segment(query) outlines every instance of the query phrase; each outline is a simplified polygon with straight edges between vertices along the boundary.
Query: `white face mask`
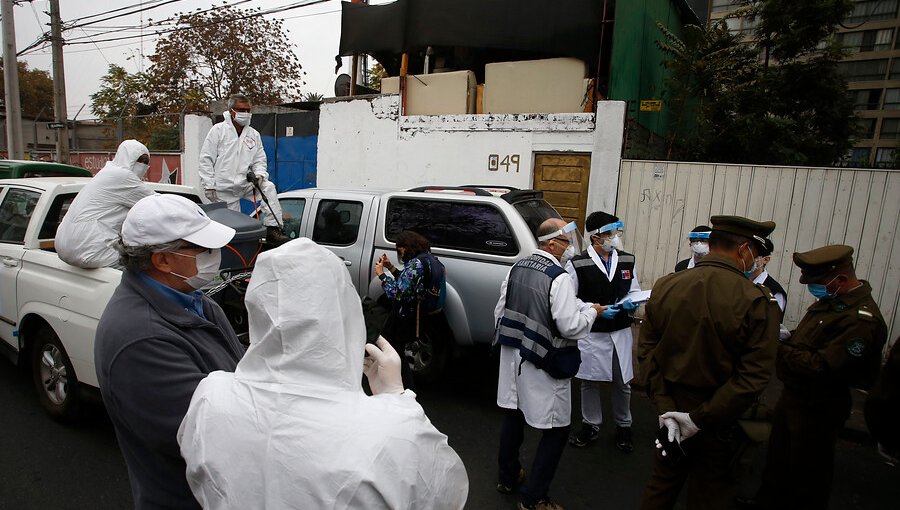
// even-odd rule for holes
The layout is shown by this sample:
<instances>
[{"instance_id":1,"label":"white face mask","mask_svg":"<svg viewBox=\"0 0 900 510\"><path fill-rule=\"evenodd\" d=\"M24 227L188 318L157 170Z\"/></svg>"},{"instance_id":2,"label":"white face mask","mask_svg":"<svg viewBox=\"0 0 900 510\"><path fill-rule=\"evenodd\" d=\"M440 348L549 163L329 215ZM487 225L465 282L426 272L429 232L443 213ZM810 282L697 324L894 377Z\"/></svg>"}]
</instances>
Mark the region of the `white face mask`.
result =
<instances>
[{"instance_id":1,"label":"white face mask","mask_svg":"<svg viewBox=\"0 0 900 510\"><path fill-rule=\"evenodd\" d=\"M617 250L621 251L622 249L623 251L623 246L621 238L621 236L616 236L614 239L613 247Z\"/></svg>"},{"instance_id":2,"label":"white face mask","mask_svg":"<svg viewBox=\"0 0 900 510\"><path fill-rule=\"evenodd\" d=\"M698 257L703 257L709 254L709 246L707 242L692 242L691 245L691 249L694 254Z\"/></svg>"},{"instance_id":3,"label":"white face mask","mask_svg":"<svg viewBox=\"0 0 900 510\"><path fill-rule=\"evenodd\" d=\"M195 289L200 289L218 276L221 262L221 249L205 250L197 255L189 255L176 252L171 252L180 256L194 258L196 263L197 271L196 275L188 277L172 272L171 274L184 280L186 284Z\"/></svg>"},{"instance_id":4,"label":"white face mask","mask_svg":"<svg viewBox=\"0 0 900 510\"><path fill-rule=\"evenodd\" d=\"M250 124L251 119L252 115L250 112L235 112L235 116L234 119L238 124L242 126L246 126Z\"/></svg>"},{"instance_id":5,"label":"white face mask","mask_svg":"<svg viewBox=\"0 0 900 510\"><path fill-rule=\"evenodd\" d=\"M131 170L139 179L143 179L145 175L149 168L149 164L138 162L136 162L132 165Z\"/></svg>"},{"instance_id":6,"label":"white face mask","mask_svg":"<svg viewBox=\"0 0 900 510\"><path fill-rule=\"evenodd\" d=\"M610 253L616 247L618 236L612 236L614 237L604 239L600 244L600 248L606 253Z\"/></svg>"},{"instance_id":7,"label":"white face mask","mask_svg":"<svg viewBox=\"0 0 900 510\"><path fill-rule=\"evenodd\" d=\"M576 254L575 248L570 243L567 247L563 253L560 257L560 264L565 265L567 261L571 260Z\"/></svg>"}]
</instances>

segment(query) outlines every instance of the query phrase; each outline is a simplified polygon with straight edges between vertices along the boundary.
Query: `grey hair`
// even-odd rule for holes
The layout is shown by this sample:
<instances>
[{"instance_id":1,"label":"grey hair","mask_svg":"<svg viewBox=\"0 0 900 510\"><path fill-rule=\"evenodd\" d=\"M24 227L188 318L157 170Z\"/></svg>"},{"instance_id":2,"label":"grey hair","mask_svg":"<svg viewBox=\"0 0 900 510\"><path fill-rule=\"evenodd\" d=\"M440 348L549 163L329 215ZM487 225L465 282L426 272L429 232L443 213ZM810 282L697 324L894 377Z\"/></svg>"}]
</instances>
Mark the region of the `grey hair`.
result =
<instances>
[{"instance_id":1,"label":"grey hair","mask_svg":"<svg viewBox=\"0 0 900 510\"><path fill-rule=\"evenodd\" d=\"M175 250L182 245L182 241L178 240L168 243L153 245L145 245L129 246L124 244L120 237L114 246L119 255L119 265L126 269L137 272L141 272L145 271L151 267L151 257L153 253L162 252L170 252Z\"/></svg>"},{"instance_id":2,"label":"grey hair","mask_svg":"<svg viewBox=\"0 0 900 510\"><path fill-rule=\"evenodd\" d=\"M233 109L237 102L244 102L251 103L250 99L246 95L238 93L239 94L232 94L228 99L228 108Z\"/></svg>"}]
</instances>

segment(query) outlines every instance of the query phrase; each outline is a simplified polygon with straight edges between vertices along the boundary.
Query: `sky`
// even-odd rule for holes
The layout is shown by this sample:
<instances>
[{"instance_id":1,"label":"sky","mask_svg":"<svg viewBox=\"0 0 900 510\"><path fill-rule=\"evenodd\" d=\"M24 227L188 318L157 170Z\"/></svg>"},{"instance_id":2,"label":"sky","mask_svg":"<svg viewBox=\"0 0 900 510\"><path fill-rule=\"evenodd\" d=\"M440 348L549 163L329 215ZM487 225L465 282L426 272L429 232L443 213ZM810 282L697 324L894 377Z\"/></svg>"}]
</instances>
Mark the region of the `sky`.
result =
<instances>
[{"instance_id":1,"label":"sky","mask_svg":"<svg viewBox=\"0 0 900 510\"><path fill-rule=\"evenodd\" d=\"M67 106L69 118L87 119L92 117L90 110L90 95L99 88L101 77L106 74L110 64L118 64L130 72L145 71L150 64L146 56L153 54L157 35L145 30L143 38L105 42L100 40L125 35L140 34L137 30L122 33L99 35L101 31L127 26L136 26L150 18L154 20L164 19L176 13L224 4L239 4L238 8L270 8L297 4L298 0L176 0L166 4L169 0L59 0L62 23L80 18L132 5L136 7L103 16L104 17L163 4L139 14L129 15L82 28L64 31L63 37L75 43L76 38L88 44L68 45L64 46ZM314 92L329 97L334 96L335 60L340 40L340 0L330 0L320 3L301 7L276 14L267 15L267 19L281 19L306 74L304 78L307 84L301 93ZM42 33L49 30L49 0L24 0L14 10L17 51L21 51L37 40ZM51 71L51 48L47 45L43 48L19 57L32 68ZM345 57L341 73L350 73L350 59Z\"/></svg>"}]
</instances>

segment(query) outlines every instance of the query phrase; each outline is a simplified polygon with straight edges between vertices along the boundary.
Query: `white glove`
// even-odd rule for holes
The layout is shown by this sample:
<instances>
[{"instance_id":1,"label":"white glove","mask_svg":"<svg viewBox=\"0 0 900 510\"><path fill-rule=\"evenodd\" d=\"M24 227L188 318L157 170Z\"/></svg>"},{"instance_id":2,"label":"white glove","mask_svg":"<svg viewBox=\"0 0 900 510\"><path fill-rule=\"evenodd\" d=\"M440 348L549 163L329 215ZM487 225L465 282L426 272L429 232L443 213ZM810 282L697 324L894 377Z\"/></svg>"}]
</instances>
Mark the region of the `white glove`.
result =
<instances>
[{"instance_id":1,"label":"white glove","mask_svg":"<svg viewBox=\"0 0 900 510\"><path fill-rule=\"evenodd\" d=\"M677 422L672 418L664 418L663 416L670 413L666 413L659 417L660 428L665 426L668 430L668 439L670 443L674 441L680 443L681 439L681 432ZM658 449L662 447L657 440Z\"/></svg>"},{"instance_id":2,"label":"white glove","mask_svg":"<svg viewBox=\"0 0 900 510\"><path fill-rule=\"evenodd\" d=\"M680 432L680 437L674 437L671 428L669 430L669 436L670 440L675 439L679 442L688 439L696 434L700 430L691 419L689 413L679 412L667 412L660 416L660 418L669 428L668 420L673 420L677 423L677 427Z\"/></svg>"},{"instance_id":3,"label":"white glove","mask_svg":"<svg viewBox=\"0 0 900 510\"><path fill-rule=\"evenodd\" d=\"M206 189L205 191L205 195L207 199L211 202L217 202L219 201L216 190L214 189Z\"/></svg>"},{"instance_id":4,"label":"white glove","mask_svg":"<svg viewBox=\"0 0 900 510\"><path fill-rule=\"evenodd\" d=\"M401 375L401 358L387 340L380 335L374 344L366 343L365 348L368 355L364 360L363 366L364 373L368 379L373 395L404 392Z\"/></svg>"},{"instance_id":5,"label":"white glove","mask_svg":"<svg viewBox=\"0 0 900 510\"><path fill-rule=\"evenodd\" d=\"M783 325L785 324L780 324L779 338L781 342L788 339L792 336L791 335L790 331Z\"/></svg>"}]
</instances>

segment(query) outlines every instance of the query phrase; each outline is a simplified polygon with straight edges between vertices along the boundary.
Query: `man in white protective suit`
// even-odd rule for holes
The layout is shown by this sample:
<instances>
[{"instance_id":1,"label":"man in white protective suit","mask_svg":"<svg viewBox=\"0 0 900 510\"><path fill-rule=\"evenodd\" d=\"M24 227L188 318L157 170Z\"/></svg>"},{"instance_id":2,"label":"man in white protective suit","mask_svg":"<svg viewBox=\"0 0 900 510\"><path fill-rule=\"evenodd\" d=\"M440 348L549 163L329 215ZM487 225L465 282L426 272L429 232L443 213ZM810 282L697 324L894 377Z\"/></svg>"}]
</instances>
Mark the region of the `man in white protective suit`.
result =
<instances>
[{"instance_id":1,"label":"man in white protective suit","mask_svg":"<svg viewBox=\"0 0 900 510\"><path fill-rule=\"evenodd\" d=\"M108 162L81 190L73 201L58 228L55 239L55 249L62 260L72 265L84 268L94 268L117 265L119 256L113 246L119 237L121 228L129 209L142 198L156 193L141 180L149 168L150 156L147 147L136 140L125 140L120 144L113 160Z\"/></svg>"},{"instance_id":2,"label":"man in white protective suit","mask_svg":"<svg viewBox=\"0 0 900 510\"><path fill-rule=\"evenodd\" d=\"M209 131L201 149L198 171L201 185L209 202L225 202L229 209L240 211L240 198L251 200L257 198L265 202L263 223L267 228L267 241L274 244L280 244L289 240L282 230L282 210L278 200L276 187L268 178L267 161L261 137L258 131L250 126L251 115L251 103L245 95L235 94L228 98L228 110L223 112L224 120L214 125ZM257 187L261 191L262 197L253 197Z\"/></svg>"},{"instance_id":3,"label":"man in white protective suit","mask_svg":"<svg viewBox=\"0 0 900 510\"><path fill-rule=\"evenodd\" d=\"M342 261L331 252L302 237L259 255L246 295L251 345L233 373L213 372L199 384L177 437L187 464L187 479L197 500L207 509L285 508L346 509L462 509L467 498L468 480L464 465L442 434L430 423L412 391L403 389L400 374L400 358L386 340L379 338L376 345L365 343L366 333L360 300ZM374 396L366 396L360 382L365 371Z\"/></svg>"}]
</instances>

